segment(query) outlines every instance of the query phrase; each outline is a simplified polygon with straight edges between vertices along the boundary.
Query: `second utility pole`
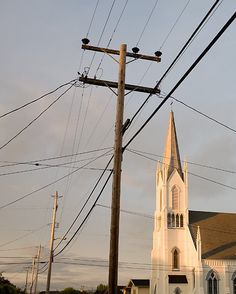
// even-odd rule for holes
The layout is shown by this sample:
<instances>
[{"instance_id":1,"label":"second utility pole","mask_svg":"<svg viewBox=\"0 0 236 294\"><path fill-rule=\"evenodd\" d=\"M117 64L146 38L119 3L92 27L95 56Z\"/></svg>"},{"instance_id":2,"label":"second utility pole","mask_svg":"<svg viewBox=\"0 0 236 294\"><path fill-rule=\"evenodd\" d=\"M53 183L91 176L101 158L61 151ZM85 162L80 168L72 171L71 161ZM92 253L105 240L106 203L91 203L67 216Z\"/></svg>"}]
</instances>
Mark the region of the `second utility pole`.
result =
<instances>
[{"instance_id":1,"label":"second utility pole","mask_svg":"<svg viewBox=\"0 0 236 294\"><path fill-rule=\"evenodd\" d=\"M46 290L46 294L49 294L50 289L51 275L52 266L53 258L53 252L54 238L55 230L56 218L56 214L58 206L58 193L56 190L56 194L54 200L53 214L51 230L50 248L49 259L48 270L47 279Z\"/></svg>"}]
</instances>

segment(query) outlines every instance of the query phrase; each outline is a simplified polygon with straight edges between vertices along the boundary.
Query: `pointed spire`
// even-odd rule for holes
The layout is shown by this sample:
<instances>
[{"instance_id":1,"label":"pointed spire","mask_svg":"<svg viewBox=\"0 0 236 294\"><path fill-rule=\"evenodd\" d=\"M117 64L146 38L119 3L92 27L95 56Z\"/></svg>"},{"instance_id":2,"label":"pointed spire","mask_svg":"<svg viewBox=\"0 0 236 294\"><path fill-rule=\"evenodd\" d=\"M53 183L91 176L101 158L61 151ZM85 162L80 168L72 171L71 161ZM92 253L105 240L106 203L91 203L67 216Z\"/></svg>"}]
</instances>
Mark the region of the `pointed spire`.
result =
<instances>
[{"instance_id":1,"label":"pointed spire","mask_svg":"<svg viewBox=\"0 0 236 294\"><path fill-rule=\"evenodd\" d=\"M164 158L163 162L167 169L167 180L174 170L176 168L178 172L182 179L183 179L183 175L180 158L178 144L175 126L174 116L173 111L171 111L169 121L167 136L166 141L164 156Z\"/></svg>"}]
</instances>

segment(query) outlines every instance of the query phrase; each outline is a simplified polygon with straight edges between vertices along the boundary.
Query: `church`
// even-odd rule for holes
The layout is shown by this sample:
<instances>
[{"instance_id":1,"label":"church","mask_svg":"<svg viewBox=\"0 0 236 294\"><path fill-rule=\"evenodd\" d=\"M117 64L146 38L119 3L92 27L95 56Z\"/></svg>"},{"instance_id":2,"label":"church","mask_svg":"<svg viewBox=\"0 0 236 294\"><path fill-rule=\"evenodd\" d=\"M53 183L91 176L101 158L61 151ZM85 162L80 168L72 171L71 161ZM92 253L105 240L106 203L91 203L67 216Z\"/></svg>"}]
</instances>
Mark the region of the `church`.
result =
<instances>
[{"instance_id":1,"label":"church","mask_svg":"<svg viewBox=\"0 0 236 294\"><path fill-rule=\"evenodd\" d=\"M163 162L158 164L156 174L156 202L154 222L153 241L151 256L152 269L150 279L149 294L236 294L236 214L230 213L211 212L193 211L188 209L188 171L187 162L181 163L174 117L173 111L171 111L169 121ZM138 288L135 293L139 293Z\"/></svg>"}]
</instances>

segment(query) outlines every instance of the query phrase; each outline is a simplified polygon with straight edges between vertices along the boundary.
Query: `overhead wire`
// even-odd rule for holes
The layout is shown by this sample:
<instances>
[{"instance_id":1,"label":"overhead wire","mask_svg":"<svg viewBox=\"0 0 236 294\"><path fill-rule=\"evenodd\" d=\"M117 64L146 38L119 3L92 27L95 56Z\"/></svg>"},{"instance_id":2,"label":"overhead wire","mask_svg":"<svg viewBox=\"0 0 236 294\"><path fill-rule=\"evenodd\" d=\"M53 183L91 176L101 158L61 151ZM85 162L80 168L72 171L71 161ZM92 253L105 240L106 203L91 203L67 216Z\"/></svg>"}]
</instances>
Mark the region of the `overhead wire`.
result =
<instances>
[{"instance_id":1,"label":"overhead wire","mask_svg":"<svg viewBox=\"0 0 236 294\"><path fill-rule=\"evenodd\" d=\"M191 175L202 179L216 184L224 187L229 188L233 190L236 190L236 187L235 187L228 185L225 184L209 178L207 177L202 176L188 171L188 175L189 174ZM135 154L150 160L155 161L156 161L156 160L144 155L139 153L140 152L133 151L130 149L125 149L128 151Z\"/></svg>"},{"instance_id":2,"label":"overhead wire","mask_svg":"<svg viewBox=\"0 0 236 294\"><path fill-rule=\"evenodd\" d=\"M156 0L153 7L152 8L150 13L145 23L140 35L136 44L136 46L137 48L139 44L148 25L151 18L154 12L159 0Z\"/></svg>"},{"instance_id":3,"label":"overhead wire","mask_svg":"<svg viewBox=\"0 0 236 294\"><path fill-rule=\"evenodd\" d=\"M109 10L108 15L105 21L101 34L98 41L97 46L99 46L101 41L106 28L108 22L110 18L112 11L114 7L114 3L115 5L116 0L113 0L112 4ZM90 70L94 60L96 53L95 51L94 53L90 63L88 72L88 74Z\"/></svg>"},{"instance_id":4,"label":"overhead wire","mask_svg":"<svg viewBox=\"0 0 236 294\"><path fill-rule=\"evenodd\" d=\"M29 123L23 128L15 134L15 135L2 145L0 146L0 150L1 150L5 147L11 142L15 139L29 127L37 120L49 109L62 97L74 86L76 82L73 82L71 86L69 87L60 95L52 102L38 115Z\"/></svg>"},{"instance_id":5,"label":"overhead wire","mask_svg":"<svg viewBox=\"0 0 236 294\"><path fill-rule=\"evenodd\" d=\"M122 17L124 13L129 0L126 0L126 1L124 5L120 15L118 19L114 29L108 42L106 46L107 49L110 45L116 31L118 27ZM98 71L101 67L101 65L104 59L105 55L105 53L104 53L100 61L95 73L95 77L97 75Z\"/></svg>"},{"instance_id":6,"label":"overhead wire","mask_svg":"<svg viewBox=\"0 0 236 294\"><path fill-rule=\"evenodd\" d=\"M22 170L12 172L0 173L0 177L5 176L20 174L32 172L44 170L44 169L55 168L61 167L71 169L71 166L66 166L66 164L71 164L71 162L67 163L66 163L54 165L46 165L38 168ZM85 168L81 168L81 170L89 170L96 171L103 170L102 168L90 167L83 167ZM85 159L87 160L77 160L74 162L79 162L88 160L90 159ZM77 169L78 167L79 166L74 166L73 169Z\"/></svg>"},{"instance_id":7,"label":"overhead wire","mask_svg":"<svg viewBox=\"0 0 236 294\"><path fill-rule=\"evenodd\" d=\"M84 209L88 202L92 196L95 190L102 179L105 173L108 169L108 167L110 164L113 158L113 155L109 160L100 176L99 177L90 193L82 207L77 215L70 226L65 233L60 241L57 245L54 250L57 249L62 242L66 237L74 225ZM111 169L110 173L114 172Z\"/></svg>"},{"instance_id":8,"label":"overhead wire","mask_svg":"<svg viewBox=\"0 0 236 294\"><path fill-rule=\"evenodd\" d=\"M234 174L236 174L236 171L225 169L218 167L195 162L185 160L183 161L182 159L182 163L188 163L188 164L196 166L210 169L223 172ZM150 155L160 158L164 158L169 159L169 157L164 156L152 153L139 150L128 148L127 147L127 151L134 152L138 152L136 153ZM153 159L151 158L150 158L148 159Z\"/></svg>"},{"instance_id":9,"label":"overhead wire","mask_svg":"<svg viewBox=\"0 0 236 294\"><path fill-rule=\"evenodd\" d=\"M207 20L208 18L214 10L217 5L221 0L216 0L214 3L203 18L199 24L191 35L188 39L187 41L181 49L177 55L164 73L158 81L156 87L157 88L158 88L162 81L166 76L170 70L174 65L179 58L185 50L195 36Z\"/></svg>"},{"instance_id":10,"label":"overhead wire","mask_svg":"<svg viewBox=\"0 0 236 294\"><path fill-rule=\"evenodd\" d=\"M47 224L45 225L44 223L44 225L40 227L25 234L17 238L16 238L13 240L0 244L0 247L3 247L10 244L15 243L15 242L24 238L37 232L43 228L47 226Z\"/></svg>"},{"instance_id":11,"label":"overhead wire","mask_svg":"<svg viewBox=\"0 0 236 294\"><path fill-rule=\"evenodd\" d=\"M200 228L201 232L203 230L213 231L222 233L231 234L236 234L236 231L234 230L221 230L214 227L214 228L201 225ZM145 214L139 212L128 210L120 209L121 212L136 216L138 216L151 219L154 220L155 218L155 217L151 215ZM98 204L95 206L99 206L104 208L111 209L111 207L106 205ZM198 226L193 223L190 223L191 227L193 227L197 228ZM192 211L194 210L189 210Z\"/></svg>"},{"instance_id":12,"label":"overhead wire","mask_svg":"<svg viewBox=\"0 0 236 294\"><path fill-rule=\"evenodd\" d=\"M112 150L114 148L110 147L103 147L105 148L100 148L86 151L73 153L72 154L68 154L52 157L38 159L27 161L18 162L4 161L0 161L1 162L6 163L8 163L4 165L0 165L0 169L2 167L9 167L17 165L37 165L35 166L41 165L37 163L44 161L48 161L60 159L64 158L73 157L76 155L82 155L91 153L96 152L108 150Z\"/></svg>"},{"instance_id":13,"label":"overhead wire","mask_svg":"<svg viewBox=\"0 0 236 294\"><path fill-rule=\"evenodd\" d=\"M199 24L189 38L177 55L174 59L170 65L155 85L154 90L158 89L158 88L163 80L169 72L172 69L176 62L185 51L185 50L198 32L207 20L208 18L214 10L220 0L216 0L210 9L207 13L203 18ZM136 117L146 104L147 102L153 94L152 93L148 95L148 96L132 117L131 122L132 123Z\"/></svg>"},{"instance_id":14,"label":"overhead wire","mask_svg":"<svg viewBox=\"0 0 236 294\"><path fill-rule=\"evenodd\" d=\"M83 220L80 225L66 244L65 244L63 248L58 251L60 252L58 252L54 255L55 257L62 253L66 248L72 241L75 237L84 224L87 220L91 213L95 207L97 202L102 194L111 176L113 172L114 171L111 171L108 176L103 186L93 204L92 207L91 207Z\"/></svg>"},{"instance_id":15,"label":"overhead wire","mask_svg":"<svg viewBox=\"0 0 236 294\"><path fill-rule=\"evenodd\" d=\"M162 82L173 69L174 67L179 61L185 53L186 51L193 42L203 29L213 16L222 3L224 1L222 0L218 0L221 2L215 3L218 5L212 5L214 6L212 10L210 8L211 12L206 19L194 36L191 39L184 49L174 62L170 69L168 71L165 76L162 80Z\"/></svg>"},{"instance_id":16,"label":"overhead wire","mask_svg":"<svg viewBox=\"0 0 236 294\"><path fill-rule=\"evenodd\" d=\"M28 246L26 247L12 248L4 249L0 249L0 251L15 251L27 249L34 248L37 246Z\"/></svg>"},{"instance_id":17,"label":"overhead wire","mask_svg":"<svg viewBox=\"0 0 236 294\"><path fill-rule=\"evenodd\" d=\"M92 26L95 16L99 3L100 0L97 0L95 7L93 12L92 17L90 21L90 22L86 36L87 39L90 32L90 30Z\"/></svg>"},{"instance_id":18,"label":"overhead wire","mask_svg":"<svg viewBox=\"0 0 236 294\"><path fill-rule=\"evenodd\" d=\"M191 106L188 104L180 100L173 96L171 96L172 99L188 108L197 113L218 124L229 130L234 132L235 133L236 133L236 129L233 128L229 126L224 123L223 123L218 120L199 110L192 106Z\"/></svg>"},{"instance_id":19,"label":"overhead wire","mask_svg":"<svg viewBox=\"0 0 236 294\"><path fill-rule=\"evenodd\" d=\"M180 19L188 6L191 0L188 0L181 12L172 26L170 30L165 38L162 43L159 50L161 50L167 41L169 37L173 31Z\"/></svg>"},{"instance_id":20,"label":"overhead wire","mask_svg":"<svg viewBox=\"0 0 236 294\"><path fill-rule=\"evenodd\" d=\"M53 90L49 92L48 92L45 94L22 105L3 114L1 116L0 114L0 119L19 110L20 110L38 101L54 93L63 87L64 87L68 85L77 81L79 79L74 79L70 81L63 84L59 86Z\"/></svg>"},{"instance_id":21,"label":"overhead wire","mask_svg":"<svg viewBox=\"0 0 236 294\"><path fill-rule=\"evenodd\" d=\"M59 178L37 189L18 198L5 204L0 206L0 209L2 209L14 204L26 198L27 198L32 195L60 181L66 178L70 175L77 172L78 171L98 159L105 155L108 152L105 152L105 153L92 160L80 167Z\"/></svg>"},{"instance_id":22,"label":"overhead wire","mask_svg":"<svg viewBox=\"0 0 236 294\"><path fill-rule=\"evenodd\" d=\"M123 148L125 150L143 129L159 110L167 101L175 91L183 82L186 78L193 70L206 54L212 47L227 29L232 23L235 19L236 11L228 20L212 40L197 58L183 75L162 101L138 130L129 140ZM154 90L157 87L155 86ZM151 96L151 95L152 94L148 95Z\"/></svg>"}]
</instances>

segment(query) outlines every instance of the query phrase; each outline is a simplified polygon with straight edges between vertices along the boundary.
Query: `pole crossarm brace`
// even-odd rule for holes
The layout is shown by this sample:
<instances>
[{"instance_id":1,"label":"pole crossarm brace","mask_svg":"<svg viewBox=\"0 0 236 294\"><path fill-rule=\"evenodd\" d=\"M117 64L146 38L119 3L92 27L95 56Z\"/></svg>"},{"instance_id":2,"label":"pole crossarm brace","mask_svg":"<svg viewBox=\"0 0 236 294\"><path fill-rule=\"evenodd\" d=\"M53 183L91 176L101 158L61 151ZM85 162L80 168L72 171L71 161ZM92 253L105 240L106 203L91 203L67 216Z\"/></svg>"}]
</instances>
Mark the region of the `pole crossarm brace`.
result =
<instances>
[{"instance_id":1,"label":"pole crossarm brace","mask_svg":"<svg viewBox=\"0 0 236 294\"><path fill-rule=\"evenodd\" d=\"M79 81L89 84L100 86L108 87L113 88L118 88L118 82L114 82L105 80L95 79L90 78L81 76L80 78L79 76ZM148 87L145 87L137 85L125 84L125 90L134 91L145 93L154 94L158 94L160 93L160 89L156 89Z\"/></svg>"},{"instance_id":2,"label":"pole crossarm brace","mask_svg":"<svg viewBox=\"0 0 236 294\"><path fill-rule=\"evenodd\" d=\"M83 44L81 48L85 50L88 50L100 52L117 55L120 55L120 51L118 50L111 49L86 45ZM126 56L129 57L131 57L137 59L141 59L148 60L152 61L161 62L161 58L156 56L151 56L147 55L137 54L129 52L126 52Z\"/></svg>"}]
</instances>

